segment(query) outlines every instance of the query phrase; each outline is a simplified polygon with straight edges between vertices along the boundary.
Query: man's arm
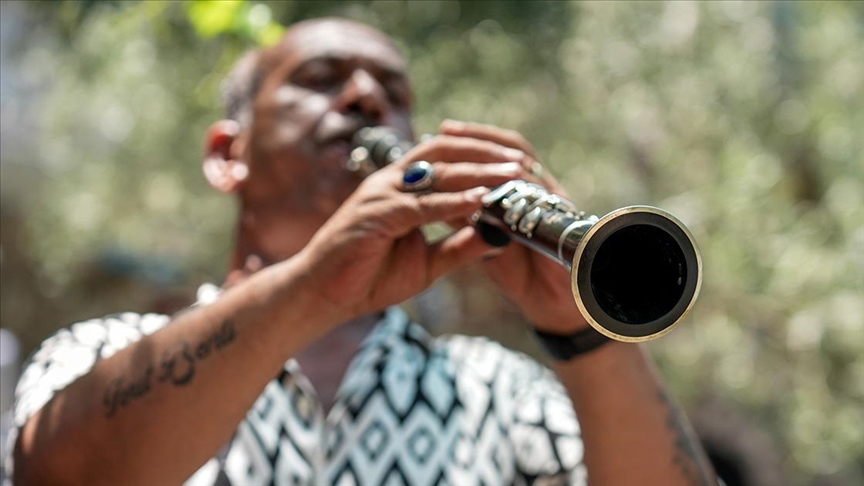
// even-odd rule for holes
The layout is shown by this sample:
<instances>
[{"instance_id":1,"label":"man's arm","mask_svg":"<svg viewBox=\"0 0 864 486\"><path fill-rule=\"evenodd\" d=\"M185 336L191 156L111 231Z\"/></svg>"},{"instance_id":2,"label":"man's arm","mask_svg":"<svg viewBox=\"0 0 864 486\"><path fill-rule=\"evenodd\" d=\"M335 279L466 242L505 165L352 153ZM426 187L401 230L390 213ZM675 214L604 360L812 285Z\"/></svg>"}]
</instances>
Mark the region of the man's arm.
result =
<instances>
[{"instance_id":1,"label":"man's arm","mask_svg":"<svg viewBox=\"0 0 864 486\"><path fill-rule=\"evenodd\" d=\"M297 262L287 262L258 273L239 286L229 290L213 305L197 308L177 317L171 325L137 342L96 365L93 370L62 390L24 425L17 440L14 483L18 484L176 484L185 480L228 440L268 381L277 374L285 359L330 328L334 316L320 312L327 307L319 306L303 287L302 272Z\"/></svg>"},{"instance_id":2,"label":"man's arm","mask_svg":"<svg viewBox=\"0 0 864 486\"><path fill-rule=\"evenodd\" d=\"M716 485L715 475L685 417L674 405L651 362L640 346L615 342L567 363L556 363L555 371L567 390L578 416L583 433L589 480L592 485ZM569 274L561 265L520 245L511 244L501 255L483 262L485 270L506 296L520 306L526 316L538 329L552 334L567 335L588 327L572 298ZM518 133L492 126L464 122L444 121L440 128L443 135L490 141L522 151L522 155L515 159L527 168L535 166L537 157L533 147ZM552 191L567 198L566 192L550 174L539 171L537 181Z\"/></svg>"},{"instance_id":3,"label":"man's arm","mask_svg":"<svg viewBox=\"0 0 864 486\"><path fill-rule=\"evenodd\" d=\"M645 484L650 485L717 485L716 477L698 439L684 416L671 398L641 345L620 343L609 343L597 350L569 361L555 363L554 369L567 390L579 418L585 445L585 459L591 485Z\"/></svg>"},{"instance_id":4,"label":"man's arm","mask_svg":"<svg viewBox=\"0 0 864 486\"><path fill-rule=\"evenodd\" d=\"M450 138L428 143L401 161L368 177L297 256L257 273L225 292L215 303L182 314L170 325L106 359L59 392L23 425L16 443L14 472L16 484L176 484L186 479L225 443L271 378L275 376L285 361L341 322L398 303L424 290L439 277L494 250L469 226L435 243L426 243L419 227L435 221L465 220L479 208L484 189L524 175L508 163L510 152L495 143ZM417 159L436 160L436 192L425 194L405 193L401 188L404 166ZM460 162L481 159L483 163Z\"/></svg>"}]
</instances>

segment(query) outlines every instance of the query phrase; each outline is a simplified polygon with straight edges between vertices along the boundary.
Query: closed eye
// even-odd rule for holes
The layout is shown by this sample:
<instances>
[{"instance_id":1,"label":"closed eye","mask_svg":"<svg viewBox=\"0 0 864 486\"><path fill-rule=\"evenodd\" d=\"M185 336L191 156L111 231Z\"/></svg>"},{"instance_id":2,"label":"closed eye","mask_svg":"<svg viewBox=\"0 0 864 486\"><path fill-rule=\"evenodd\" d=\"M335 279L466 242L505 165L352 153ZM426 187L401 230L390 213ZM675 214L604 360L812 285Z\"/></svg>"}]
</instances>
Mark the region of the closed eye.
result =
<instances>
[{"instance_id":1,"label":"closed eye","mask_svg":"<svg viewBox=\"0 0 864 486\"><path fill-rule=\"evenodd\" d=\"M301 87L317 91L325 92L335 88L343 81L338 68L333 61L325 60L313 60L303 64L301 67L294 71L290 77L291 82Z\"/></svg>"}]
</instances>

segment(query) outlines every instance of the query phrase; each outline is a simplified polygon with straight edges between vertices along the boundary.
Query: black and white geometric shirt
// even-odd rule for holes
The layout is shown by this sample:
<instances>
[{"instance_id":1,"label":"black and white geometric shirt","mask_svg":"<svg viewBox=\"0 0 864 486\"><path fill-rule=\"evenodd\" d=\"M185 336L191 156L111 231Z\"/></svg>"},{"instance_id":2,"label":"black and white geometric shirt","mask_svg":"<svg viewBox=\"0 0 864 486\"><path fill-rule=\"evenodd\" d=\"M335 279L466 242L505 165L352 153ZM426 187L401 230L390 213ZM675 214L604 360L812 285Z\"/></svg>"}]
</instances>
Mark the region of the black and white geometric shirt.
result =
<instances>
[{"instance_id":1,"label":"black and white geometric shirt","mask_svg":"<svg viewBox=\"0 0 864 486\"><path fill-rule=\"evenodd\" d=\"M529 358L487 339L454 335L433 338L399 308L389 308L349 366L331 409L326 416L310 383L295 360L287 361L280 375L269 383L236 431L230 443L186 481L186 485L422 485L587 485L580 429L569 398L553 373ZM92 369L96 362L169 324L169 316L126 313L78 323L51 336L26 364L18 385L6 465L11 476L11 457L18 429L59 391ZM206 285L199 289L199 305L213 301L219 289Z\"/></svg>"}]
</instances>

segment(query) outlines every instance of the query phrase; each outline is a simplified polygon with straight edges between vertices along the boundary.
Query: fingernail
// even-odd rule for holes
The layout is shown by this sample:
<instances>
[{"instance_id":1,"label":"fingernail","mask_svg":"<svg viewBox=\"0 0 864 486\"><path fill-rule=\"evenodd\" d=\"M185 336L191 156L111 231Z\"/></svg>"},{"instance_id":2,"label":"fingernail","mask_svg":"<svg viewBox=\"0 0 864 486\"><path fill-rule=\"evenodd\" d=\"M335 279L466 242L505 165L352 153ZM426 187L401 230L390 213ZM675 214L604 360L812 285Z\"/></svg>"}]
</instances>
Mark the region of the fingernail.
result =
<instances>
[{"instance_id":1,"label":"fingernail","mask_svg":"<svg viewBox=\"0 0 864 486\"><path fill-rule=\"evenodd\" d=\"M447 119L442 122L442 128L456 131L464 129L466 123L455 120Z\"/></svg>"},{"instance_id":2,"label":"fingernail","mask_svg":"<svg viewBox=\"0 0 864 486\"><path fill-rule=\"evenodd\" d=\"M525 153L520 150L516 149L508 148L504 148L501 153L504 157L509 160L521 160L525 157Z\"/></svg>"},{"instance_id":3,"label":"fingernail","mask_svg":"<svg viewBox=\"0 0 864 486\"><path fill-rule=\"evenodd\" d=\"M498 256L504 252L505 248L501 247L497 247L491 249L485 253L483 255L482 259L485 260L490 260Z\"/></svg>"},{"instance_id":4,"label":"fingernail","mask_svg":"<svg viewBox=\"0 0 864 486\"><path fill-rule=\"evenodd\" d=\"M482 186L476 187L465 192L464 195L465 199L470 202L477 202L481 200L481 198L489 192L489 188Z\"/></svg>"},{"instance_id":5,"label":"fingernail","mask_svg":"<svg viewBox=\"0 0 864 486\"><path fill-rule=\"evenodd\" d=\"M497 174L505 176L513 176L519 173L522 167L520 163L516 162L508 162L504 163L494 164L492 170Z\"/></svg>"}]
</instances>

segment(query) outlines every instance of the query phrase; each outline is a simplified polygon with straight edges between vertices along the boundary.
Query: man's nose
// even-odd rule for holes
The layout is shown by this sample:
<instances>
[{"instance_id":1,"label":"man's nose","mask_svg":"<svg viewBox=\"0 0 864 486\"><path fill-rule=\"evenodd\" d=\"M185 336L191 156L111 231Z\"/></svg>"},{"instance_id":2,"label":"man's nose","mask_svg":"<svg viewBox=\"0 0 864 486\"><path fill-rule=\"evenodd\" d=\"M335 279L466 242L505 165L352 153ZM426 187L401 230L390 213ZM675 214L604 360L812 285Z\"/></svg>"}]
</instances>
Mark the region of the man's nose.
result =
<instances>
[{"instance_id":1,"label":"man's nose","mask_svg":"<svg viewBox=\"0 0 864 486\"><path fill-rule=\"evenodd\" d=\"M386 117L390 108L385 89L377 79L369 71L358 69L351 74L337 100L337 110L344 112L356 112L375 121L381 121Z\"/></svg>"}]
</instances>

